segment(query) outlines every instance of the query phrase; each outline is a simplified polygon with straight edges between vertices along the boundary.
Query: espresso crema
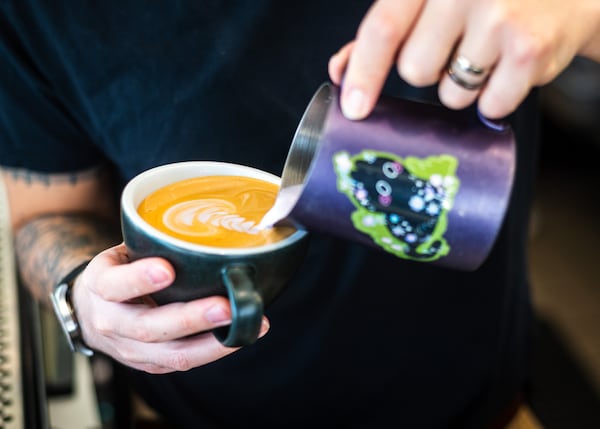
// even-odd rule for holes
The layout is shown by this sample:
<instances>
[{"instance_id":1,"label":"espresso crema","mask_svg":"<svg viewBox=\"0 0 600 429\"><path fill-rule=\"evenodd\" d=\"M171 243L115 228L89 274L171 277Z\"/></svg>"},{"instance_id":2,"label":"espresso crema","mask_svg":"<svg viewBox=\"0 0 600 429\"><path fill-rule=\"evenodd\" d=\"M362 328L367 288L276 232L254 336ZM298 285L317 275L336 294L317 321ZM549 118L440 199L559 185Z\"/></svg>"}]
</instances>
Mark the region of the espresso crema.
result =
<instances>
[{"instance_id":1,"label":"espresso crema","mask_svg":"<svg viewBox=\"0 0 600 429\"><path fill-rule=\"evenodd\" d=\"M273 206L279 189L277 185L258 179L241 176L202 176L173 183L155 191L145 198L138 207L138 212L143 219L162 232L179 239L208 246L228 248L236 248L260 246L278 241L292 234L296 229L287 226L262 229L257 226L267 211Z\"/></svg>"}]
</instances>

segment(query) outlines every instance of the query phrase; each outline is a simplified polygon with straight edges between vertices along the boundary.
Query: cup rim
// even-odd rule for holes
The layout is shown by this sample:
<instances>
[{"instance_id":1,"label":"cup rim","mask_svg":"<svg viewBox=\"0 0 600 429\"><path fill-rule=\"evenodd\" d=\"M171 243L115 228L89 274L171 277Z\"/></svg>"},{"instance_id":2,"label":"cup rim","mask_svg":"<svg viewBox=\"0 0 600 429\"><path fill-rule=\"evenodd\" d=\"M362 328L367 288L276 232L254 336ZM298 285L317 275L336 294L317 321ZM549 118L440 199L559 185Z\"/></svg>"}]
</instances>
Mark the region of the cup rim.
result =
<instances>
[{"instance_id":1,"label":"cup rim","mask_svg":"<svg viewBox=\"0 0 600 429\"><path fill-rule=\"evenodd\" d=\"M216 247L189 242L171 236L157 229L144 220L137 211L137 207L143 198L159 188L178 181L205 175L243 176L261 179L271 183L279 185L281 180L278 176L256 168L241 164L216 161L181 161L161 165L151 168L140 173L127 182L122 192L120 202L122 215L147 235L158 239L172 246L190 251L223 256L236 256L261 254L278 250L296 242L306 236L308 232L299 225L294 225L296 231L288 237L278 241L260 246L244 247ZM202 168L209 169L215 172L208 174L201 174ZM172 176L174 171L178 172L176 176ZM140 190L143 186L148 189Z\"/></svg>"}]
</instances>

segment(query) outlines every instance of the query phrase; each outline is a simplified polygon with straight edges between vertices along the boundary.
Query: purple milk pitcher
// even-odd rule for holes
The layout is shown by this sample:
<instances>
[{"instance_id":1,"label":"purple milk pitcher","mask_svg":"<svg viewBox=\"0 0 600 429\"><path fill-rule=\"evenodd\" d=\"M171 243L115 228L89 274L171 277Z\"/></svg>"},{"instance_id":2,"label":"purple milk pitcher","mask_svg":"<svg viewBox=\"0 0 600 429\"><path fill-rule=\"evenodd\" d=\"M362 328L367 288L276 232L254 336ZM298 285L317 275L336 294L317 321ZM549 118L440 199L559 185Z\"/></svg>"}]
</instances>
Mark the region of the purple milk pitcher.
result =
<instances>
[{"instance_id":1,"label":"purple milk pitcher","mask_svg":"<svg viewBox=\"0 0 600 429\"><path fill-rule=\"evenodd\" d=\"M374 247L403 259L418 261L464 270L475 270L487 257L499 231L509 202L515 167L515 143L513 133L509 125L487 120L470 112L451 110L442 106L383 96L368 119L353 121L344 118L339 105L339 88L326 82L315 93L303 116L293 139L283 171L281 187L276 203L260 224L267 227L283 219L297 223L309 231L319 231Z\"/></svg>"}]
</instances>

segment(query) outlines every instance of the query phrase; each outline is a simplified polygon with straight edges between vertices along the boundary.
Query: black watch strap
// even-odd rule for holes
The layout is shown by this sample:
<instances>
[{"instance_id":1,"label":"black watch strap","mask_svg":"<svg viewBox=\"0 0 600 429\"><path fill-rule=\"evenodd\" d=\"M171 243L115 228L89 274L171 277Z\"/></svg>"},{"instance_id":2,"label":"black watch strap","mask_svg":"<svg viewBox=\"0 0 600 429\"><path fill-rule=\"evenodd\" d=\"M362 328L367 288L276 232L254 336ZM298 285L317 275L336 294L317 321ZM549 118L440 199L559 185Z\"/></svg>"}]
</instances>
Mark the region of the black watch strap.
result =
<instances>
[{"instance_id":1,"label":"black watch strap","mask_svg":"<svg viewBox=\"0 0 600 429\"><path fill-rule=\"evenodd\" d=\"M93 351L84 344L80 327L75 314L70 295L72 285L76 277L85 269L90 261L86 261L75 268L62 279L56 286L50 296L54 312L63 331L70 347L73 352L78 352L88 356L93 356Z\"/></svg>"}]
</instances>

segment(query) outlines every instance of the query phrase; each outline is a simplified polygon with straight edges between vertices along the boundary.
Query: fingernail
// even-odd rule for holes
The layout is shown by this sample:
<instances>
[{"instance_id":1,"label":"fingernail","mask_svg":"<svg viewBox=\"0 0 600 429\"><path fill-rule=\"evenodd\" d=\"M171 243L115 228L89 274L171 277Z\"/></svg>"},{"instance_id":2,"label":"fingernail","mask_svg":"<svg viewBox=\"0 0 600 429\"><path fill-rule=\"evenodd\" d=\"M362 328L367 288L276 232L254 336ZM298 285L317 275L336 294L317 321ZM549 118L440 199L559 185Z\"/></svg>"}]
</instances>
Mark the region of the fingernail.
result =
<instances>
[{"instance_id":1,"label":"fingernail","mask_svg":"<svg viewBox=\"0 0 600 429\"><path fill-rule=\"evenodd\" d=\"M211 323L218 326L226 325L231 323L231 317L228 311L224 307L217 305L209 308L205 314L205 318Z\"/></svg>"},{"instance_id":2,"label":"fingernail","mask_svg":"<svg viewBox=\"0 0 600 429\"><path fill-rule=\"evenodd\" d=\"M342 105L342 111L344 115L348 119L353 120L357 120L362 119L366 116L367 110L367 99L365 93L360 89L356 88L352 88L347 94Z\"/></svg>"},{"instance_id":3,"label":"fingernail","mask_svg":"<svg viewBox=\"0 0 600 429\"><path fill-rule=\"evenodd\" d=\"M261 327L259 334L259 337L261 337L265 335L269 330L270 328L270 324L267 318L265 317L263 317Z\"/></svg>"},{"instance_id":4,"label":"fingernail","mask_svg":"<svg viewBox=\"0 0 600 429\"><path fill-rule=\"evenodd\" d=\"M159 286L163 286L169 283L171 279L171 274L168 270L161 266L152 266L148 271L148 276L153 285Z\"/></svg>"}]
</instances>

